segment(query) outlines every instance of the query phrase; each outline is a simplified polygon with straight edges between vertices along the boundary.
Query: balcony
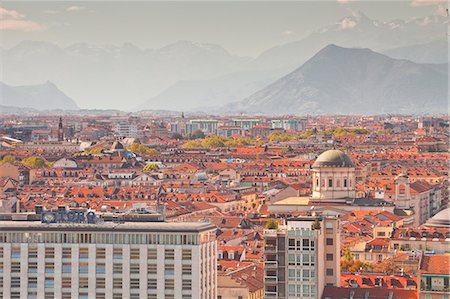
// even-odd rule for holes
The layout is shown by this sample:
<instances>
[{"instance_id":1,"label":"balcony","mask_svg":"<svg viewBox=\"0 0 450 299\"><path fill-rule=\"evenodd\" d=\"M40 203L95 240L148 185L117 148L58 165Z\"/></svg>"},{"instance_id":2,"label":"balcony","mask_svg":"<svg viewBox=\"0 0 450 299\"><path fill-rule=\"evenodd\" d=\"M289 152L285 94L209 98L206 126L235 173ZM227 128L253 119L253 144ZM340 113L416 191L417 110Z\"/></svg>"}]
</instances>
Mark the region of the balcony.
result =
<instances>
[{"instance_id":1,"label":"balcony","mask_svg":"<svg viewBox=\"0 0 450 299\"><path fill-rule=\"evenodd\" d=\"M265 283L266 285L271 284L271 285L279 283L278 282L278 277L276 276L265 276Z\"/></svg>"},{"instance_id":2,"label":"balcony","mask_svg":"<svg viewBox=\"0 0 450 299\"><path fill-rule=\"evenodd\" d=\"M443 294L450 294L450 289L447 285L447 287L439 287L435 286L421 285L420 290L424 292L429 292Z\"/></svg>"},{"instance_id":3,"label":"balcony","mask_svg":"<svg viewBox=\"0 0 450 299\"><path fill-rule=\"evenodd\" d=\"M265 297L263 298L277 298L277 292L275 291L265 291Z\"/></svg>"},{"instance_id":4,"label":"balcony","mask_svg":"<svg viewBox=\"0 0 450 299\"><path fill-rule=\"evenodd\" d=\"M271 244L266 244L264 248L264 250L266 254L271 253L276 253L277 249L277 247L275 245Z\"/></svg>"},{"instance_id":5,"label":"balcony","mask_svg":"<svg viewBox=\"0 0 450 299\"><path fill-rule=\"evenodd\" d=\"M265 261L265 269L271 269L276 270L278 266L278 262L276 261Z\"/></svg>"}]
</instances>

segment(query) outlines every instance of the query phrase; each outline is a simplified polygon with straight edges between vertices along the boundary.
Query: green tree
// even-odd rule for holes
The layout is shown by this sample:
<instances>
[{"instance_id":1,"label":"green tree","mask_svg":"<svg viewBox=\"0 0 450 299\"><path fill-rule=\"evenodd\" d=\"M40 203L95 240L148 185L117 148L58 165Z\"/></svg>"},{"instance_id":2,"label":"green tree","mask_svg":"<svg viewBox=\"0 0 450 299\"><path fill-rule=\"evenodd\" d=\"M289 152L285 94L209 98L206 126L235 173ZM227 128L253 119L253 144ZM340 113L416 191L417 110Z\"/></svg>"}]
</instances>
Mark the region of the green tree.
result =
<instances>
[{"instance_id":1,"label":"green tree","mask_svg":"<svg viewBox=\"0 0 450 299\"><path fill-rule=\"evenodd\" d=\"M265 227L267 229L278 229L278 222L275 220L271 218L267 220Z\"/></svg>"},{"instance_id":2,"label":"green tree","mask_svg":"<svg viewBox=\"0 0 450 299\"><path fill-rule=\"evenodd\" d=\"M9 155L5 155L1 161L0 160L0 164L9 163L14 163L16 160L15 156Z\"/></svg>"},{"instance_id":3,"label":"green tree","mask_svg":"<svg viewBox=\"0 0 450 299\"><path fill-rule=\"evenodd\" d=\"M155 163L150 163L146 164L143 168L144 171L156 171L160 169L158 165Z\"/></svg>"},{"instance_id":4,"label":"green tree","mask_svg":"<svg viewBox=\"0 0 450 299\"><path fill-rule=\"evenodd\" d=\"M40 169L48 167L52 164L50 163L49 163L44 159L38 156L31 156L22 160L22 164L25 166L35 169Z\"/></svg>"},{"instance_id":5,"label":"green tree","mask_svg":"<svg viewBox=\"0 0 450 299\"><path fill-rule=\"evenodd\" d=\"M142 155L152 155L156 154L157 151L154 149L150 148L138 143L134 143L127 147L127 151L128 150L134 153Z\"/></svg>"},{"instance_id":6,"label":"green tree","mask_svg":"<svg viewBox=\"0 0 450 299\"><path fill-rule=\"evenodd\" d=\"M320 230L321 226L320 227L320 222L318 218L317 218L313 221L315 222L311 225L311 229L314 230Z\"/></svg>"},{"instance_id":7,"label":"green tree","mask_svg":"<svg viewBox=\"0 0 450 299\"><path fill-rule=\"evenodd\" d=\"M342 251L342 257L344 260L349 261L353 260L353 256L355 255L351 252L349 248L344 248Z\"/></svg>"}]
</instances>

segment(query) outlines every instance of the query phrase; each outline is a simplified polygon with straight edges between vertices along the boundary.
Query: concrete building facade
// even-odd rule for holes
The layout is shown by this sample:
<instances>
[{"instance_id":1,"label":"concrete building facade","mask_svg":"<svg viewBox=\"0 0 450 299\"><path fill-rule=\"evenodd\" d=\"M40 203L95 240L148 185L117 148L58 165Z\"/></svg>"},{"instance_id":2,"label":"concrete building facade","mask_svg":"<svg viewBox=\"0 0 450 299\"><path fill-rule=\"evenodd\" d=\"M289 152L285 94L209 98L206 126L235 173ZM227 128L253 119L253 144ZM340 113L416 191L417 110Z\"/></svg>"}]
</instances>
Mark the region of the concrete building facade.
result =
<instances>
[{"instance_id":1,"label":"concrete building facade","mask_svg":"<svg viewBox=\"0 0 450 299\"><path fill-rule=\"evenodd\" d=\"M217 297L216 283L217 277L215 227L208 223L131 222L90 224L86 223L42 223L38 221L9 221L0 221L0 261L2 273L0 287L0 298L113 298L192 299L199 298L208 299Z\"/></svg>"},{"instance_id":2,"label":"concrete building facade","mask_svg":"<svg viewBox=\"0 0 450 299\"><path fill-rule=\"evenodd\" d=\"M287 299L292 298L321 298L325 286L340 286L340 238L338 218L334 217L317 218L313 217L302 217L304 218L291 219L287 221L286 225L275 230L265 230L264 234L265 242L265 298Z\"/></svg>"}]
</instances>

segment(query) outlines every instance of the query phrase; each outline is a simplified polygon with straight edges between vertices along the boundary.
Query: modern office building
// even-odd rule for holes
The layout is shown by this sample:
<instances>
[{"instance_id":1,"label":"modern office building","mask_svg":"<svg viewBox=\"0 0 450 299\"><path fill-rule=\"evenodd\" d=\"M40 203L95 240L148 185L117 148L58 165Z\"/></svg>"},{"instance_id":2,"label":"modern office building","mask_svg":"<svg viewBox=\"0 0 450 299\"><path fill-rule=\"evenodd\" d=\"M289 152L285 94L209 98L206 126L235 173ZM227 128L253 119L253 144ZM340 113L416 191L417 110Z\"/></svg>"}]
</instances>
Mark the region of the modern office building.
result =
<instances>
[{"instance_id":1,"label":"modern office building","mask_svg":"<svg viewBox=\"0 0 450 299\"><path fill-rule=\"evenodd\" d=\"M265 298L287 299L292 298L321 298L325 286L340 286L340 238L338 217L303 217L288 220L284 226L271 230L265 230L264 234L265 242Z\"/></svg>"},{"instance_id":2,"label":"modern office building","mask_svg":"<svg viewBox=\"0 0 450 299\"><path fill-rule=\"evenodd\" d=\"M192 132L196 130L200 130L204 132L206 134L217 134L218 125L218 121L217 120L209 119L194 119L190 120L190 125L193 127L189 130L192 131L187 133L192 133Z\"/></svg>"},{"instance_id":3,"label":"modern office building","mask_svg":"<svg viewBox=\"0 0 450 299\"><path fill-rule=\"evenodd\" d=\"M99 216L89 213L67 213L63 211L56 212L44 212L41 217L35 214L18 214L0 215L0 298L110 298L195 299L199 298L208 299L216 297L216 254L215 226L205 222L189 223L165 223L160 215L127 214L121 215L114 214Z\"/></svg>"},{"instance_id":4,"label":"modern office building","mask_svg":"<svg viewBox=\"0 0 450 299\"><path fill-rule=\"evenodd\" d=\"M135 138L139 137L137 125L127 122L119 122L115 124L113 128L116 135L120 137Z\"/></svg>"}]
</instances>

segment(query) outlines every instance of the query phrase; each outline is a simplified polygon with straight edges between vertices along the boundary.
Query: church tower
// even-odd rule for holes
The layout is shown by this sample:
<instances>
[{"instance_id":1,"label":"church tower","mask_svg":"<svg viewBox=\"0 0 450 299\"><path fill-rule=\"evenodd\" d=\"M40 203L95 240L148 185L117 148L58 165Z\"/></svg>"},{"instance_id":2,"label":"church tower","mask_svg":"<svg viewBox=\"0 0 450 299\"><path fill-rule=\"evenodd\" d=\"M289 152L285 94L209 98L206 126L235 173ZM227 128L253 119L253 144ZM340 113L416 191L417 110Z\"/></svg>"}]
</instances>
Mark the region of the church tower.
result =
<instances>
[{"instance_id":1,"label":"church tower","mask_svg":"<svg viewBox=\"0 0 450 299\"><path fill-rule=\"evenodd\" d=\"M58 131L58 141L62 142L64 139L64 132L63 128L62 117L59 118Z\"/></svg>"}]
</instances>

